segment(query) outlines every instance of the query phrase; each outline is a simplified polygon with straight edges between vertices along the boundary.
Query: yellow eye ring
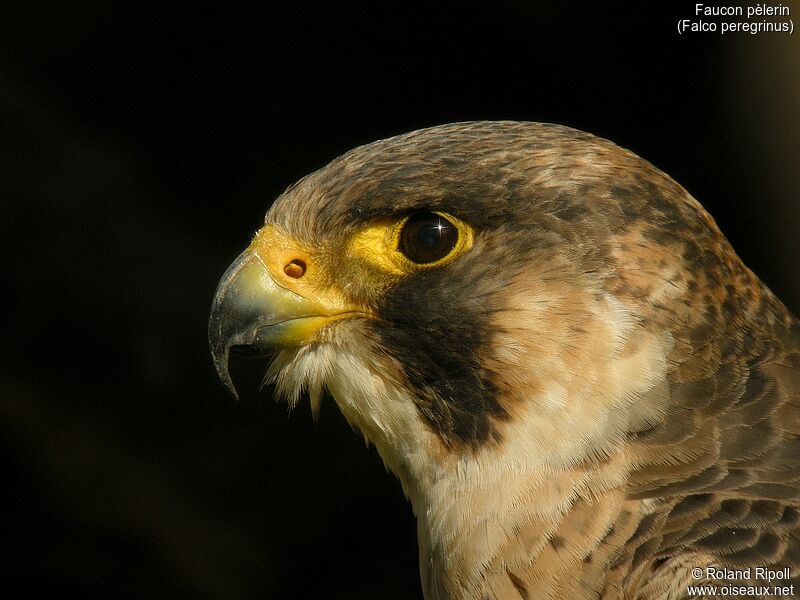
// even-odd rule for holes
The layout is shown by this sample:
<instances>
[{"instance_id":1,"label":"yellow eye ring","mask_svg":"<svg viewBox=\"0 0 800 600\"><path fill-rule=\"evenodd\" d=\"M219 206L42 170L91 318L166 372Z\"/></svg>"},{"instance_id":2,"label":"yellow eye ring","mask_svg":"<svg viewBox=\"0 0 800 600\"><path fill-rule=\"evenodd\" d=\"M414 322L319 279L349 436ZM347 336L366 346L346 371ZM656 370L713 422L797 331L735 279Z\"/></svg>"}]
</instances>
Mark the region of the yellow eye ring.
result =
<instances>
[{"instance_id":1,"label":"yellow eye ring","mask_svg":"<svg viewBox=\"0 0 800 600\"><path fill-rule=\"evenodd\" d=\"M456 217L440 211L421 211L407 216L397 222L389 231L388 248L393 249L392 258L400 264L406 272L422 269L439 267L447 263L470 248L473 242L473 232L471 227Z\"/></svg>"},{"instance_id":2,"label":"yellow eye ring","mask_svg":"<svg viewBox=\"0 0 800 600\"><path fill-rule=\"evenodd\" d=\"M406 258L419 265L426 265L434 263L446 257L456 246L459 236L458 230L451 222L441 215L431 212L420 212L407 217L400 228L397 248Z\"/></svg>"},{"instance_id":3,"label":"yellow eye ring","mask_svg":"<svg viewBox=\"0 0 800 600\"><path fill-rule=\"evenodd\" d=\"M372 222L350 237L346 246L345 255L376 267L386 273L400 276L445 265L471 248L474 240L474 232L469 224L449 214L439 211L422 211L399 218L382 218ZM414 218L422 214L437 216L449 223L457 231L457 239L449 251L429 262L415 262L405 255L401 246L401 237L405 226Z\"/></svg>"}]
</instances>

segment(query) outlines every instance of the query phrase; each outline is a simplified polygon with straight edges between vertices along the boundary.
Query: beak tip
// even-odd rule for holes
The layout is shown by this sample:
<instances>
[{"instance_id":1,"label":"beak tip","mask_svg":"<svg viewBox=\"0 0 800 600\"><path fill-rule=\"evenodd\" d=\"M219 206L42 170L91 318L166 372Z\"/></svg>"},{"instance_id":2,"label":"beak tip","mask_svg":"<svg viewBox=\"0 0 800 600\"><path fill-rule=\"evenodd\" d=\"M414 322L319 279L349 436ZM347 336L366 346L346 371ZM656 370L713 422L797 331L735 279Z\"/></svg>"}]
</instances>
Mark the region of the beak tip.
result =
<instances>
[{"instance_id":1,"label":"beak tip","mask_svg":"<svg viewBox=\"0 0 800 600\"><path fill-rule=\"evenodd\" d=\"M222 334L219 315L213 313L209 323L209 345L215 369L226 390L232 395L235 400L239 400L239 396L229 372L229 368L230 348L226 342L226 338Z\"/></svg>"},{"instance_id":2,"label":"beak tip","mask_svg":"<svg viewBox=\"0 0 800 600\"><path fill-rule=\"evenodd\" d=\"M227 351L225 358L221 361L215 357L214 360L216 370L226 390L233 396L234 400L239 400L239 396L235 386L230 375L227 364Z\"/></svg>"},{"instance_id":3,"label":"beak tip","mask_svg":"<svg viewBox=\"0 0 800 600\"><path fill-rule=\"evenodd\" d=\"M233 397L238 400L239 396L231 377L228 366L229 362L229 348L222 346L216 346L212 345L211 350L212 358L216 372L224 386Z\"/></svg>"},{"instance_id":4,"label":"beak tip","mask_svg":"<svg viewBox=\"0 0 800 600\"><path fill-rule=\"evenodd\" d=\"M240 398L236 389L232 382L224 382L226 388L234 400L238 402Z\"/></svg>"}]
</instances>

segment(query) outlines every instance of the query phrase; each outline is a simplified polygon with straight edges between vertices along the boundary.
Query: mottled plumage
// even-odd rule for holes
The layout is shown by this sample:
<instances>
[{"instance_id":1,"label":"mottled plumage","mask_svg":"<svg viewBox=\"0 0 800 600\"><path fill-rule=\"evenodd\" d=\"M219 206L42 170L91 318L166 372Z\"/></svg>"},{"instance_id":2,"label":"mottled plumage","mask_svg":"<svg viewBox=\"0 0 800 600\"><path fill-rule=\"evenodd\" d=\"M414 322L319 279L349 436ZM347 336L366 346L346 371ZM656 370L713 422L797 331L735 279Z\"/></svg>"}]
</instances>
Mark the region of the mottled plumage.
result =
<instances>
[{"instance_id":1,"label":"mottled plumage","mask_svg":"<svg viewBox=\"0 0 800 600\"><path fill-rule=\"evenodd\" d=\"M233 269L220 286L210 328L212 344L222 374L229 346L253 343L261 349L277 348L268 376L292 403L306 390L316 404L326 386L347 419L374 443L388 467L399 477L417 515L422 584L428 600L456 598L685 598L694 566L789 567L794 585L800 584L800 329L798 321L736 255L707 212L676 182L647 162L605 140L566 127L534 123L478 122L441 126L394 137L352 150L286 190L272 207L246 258L268 272L278 287L328 307L312 314L331 319L300 339L264 342L255 334L226 341ZM393 223L424 210L450 216L470 234L469 247L439 266L419 267L401 262L390 242ZM252 321L252 330L271 334L282 317ZM304 274L280 269L291 260L300 261Z\"/></svg>"}]
</instances>

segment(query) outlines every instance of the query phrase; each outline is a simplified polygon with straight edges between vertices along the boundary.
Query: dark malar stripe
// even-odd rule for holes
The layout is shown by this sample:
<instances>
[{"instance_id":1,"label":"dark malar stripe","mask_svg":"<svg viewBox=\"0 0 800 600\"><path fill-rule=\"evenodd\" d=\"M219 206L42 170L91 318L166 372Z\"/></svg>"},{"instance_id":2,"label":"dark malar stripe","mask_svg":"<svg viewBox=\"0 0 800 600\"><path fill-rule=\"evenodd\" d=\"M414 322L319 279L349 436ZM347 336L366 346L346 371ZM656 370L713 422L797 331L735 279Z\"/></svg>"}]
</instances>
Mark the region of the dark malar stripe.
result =
<instances>
[{"instance_id":1,"label":"dark malar stripe","mask_svg":"<svg viewBox=\"0 0 800 600\"><path fill-rule=\"evenodd\" d=\"M481 365L481 353L489 349L489 323L482 307L473 302L460 302L460 296L453 291L459 287L453 280L458 274L438 269L409 277L387 292L379 312L384 321L374 324L384 349L401 364L408 383L414 393L420 413L447 445L464 445L475 448L492 439L500 439L492 420L508 418L508 413L500 402L499 391Z\"/></svg>"}]
</instances>

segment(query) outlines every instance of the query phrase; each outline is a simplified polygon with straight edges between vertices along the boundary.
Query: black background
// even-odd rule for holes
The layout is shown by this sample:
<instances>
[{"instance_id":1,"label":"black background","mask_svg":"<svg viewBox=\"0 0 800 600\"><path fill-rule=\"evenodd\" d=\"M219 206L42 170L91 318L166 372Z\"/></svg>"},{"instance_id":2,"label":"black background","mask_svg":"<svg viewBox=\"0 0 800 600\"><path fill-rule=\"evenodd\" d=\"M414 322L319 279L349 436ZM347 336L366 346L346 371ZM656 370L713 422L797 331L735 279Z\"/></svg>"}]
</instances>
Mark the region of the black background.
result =
<instances>
[{"instance_id":1,"label":"black background","mask_svg":"<svg viewBox=\"0 0 800 600\"><path fill-rule=\"evenodd\" d=\"M637 152L675 177L709 209L744 259L796 313L800 305L800 207L800 47L797 35L677 35L677 19L692 16L694 2L464 2L442 5L331 4L326 9L263 5L259 10L177 2L160 6L87 1L14 4L0 10L0 261L5 309L0 364L2 471L0 589L6 598L44 591L63 597L169 598L420 598L414 521L398 484L329 403L316 427L305 405L290 415L257 386L264 364L240 361L234 365L243 400L232 402L215 378L206 346L206 317L218 278L256 230L273 198L294 180L356 145L423 126L472 119L514 119L559 122L605 136Z\"/></svg>"}]
</instances>

